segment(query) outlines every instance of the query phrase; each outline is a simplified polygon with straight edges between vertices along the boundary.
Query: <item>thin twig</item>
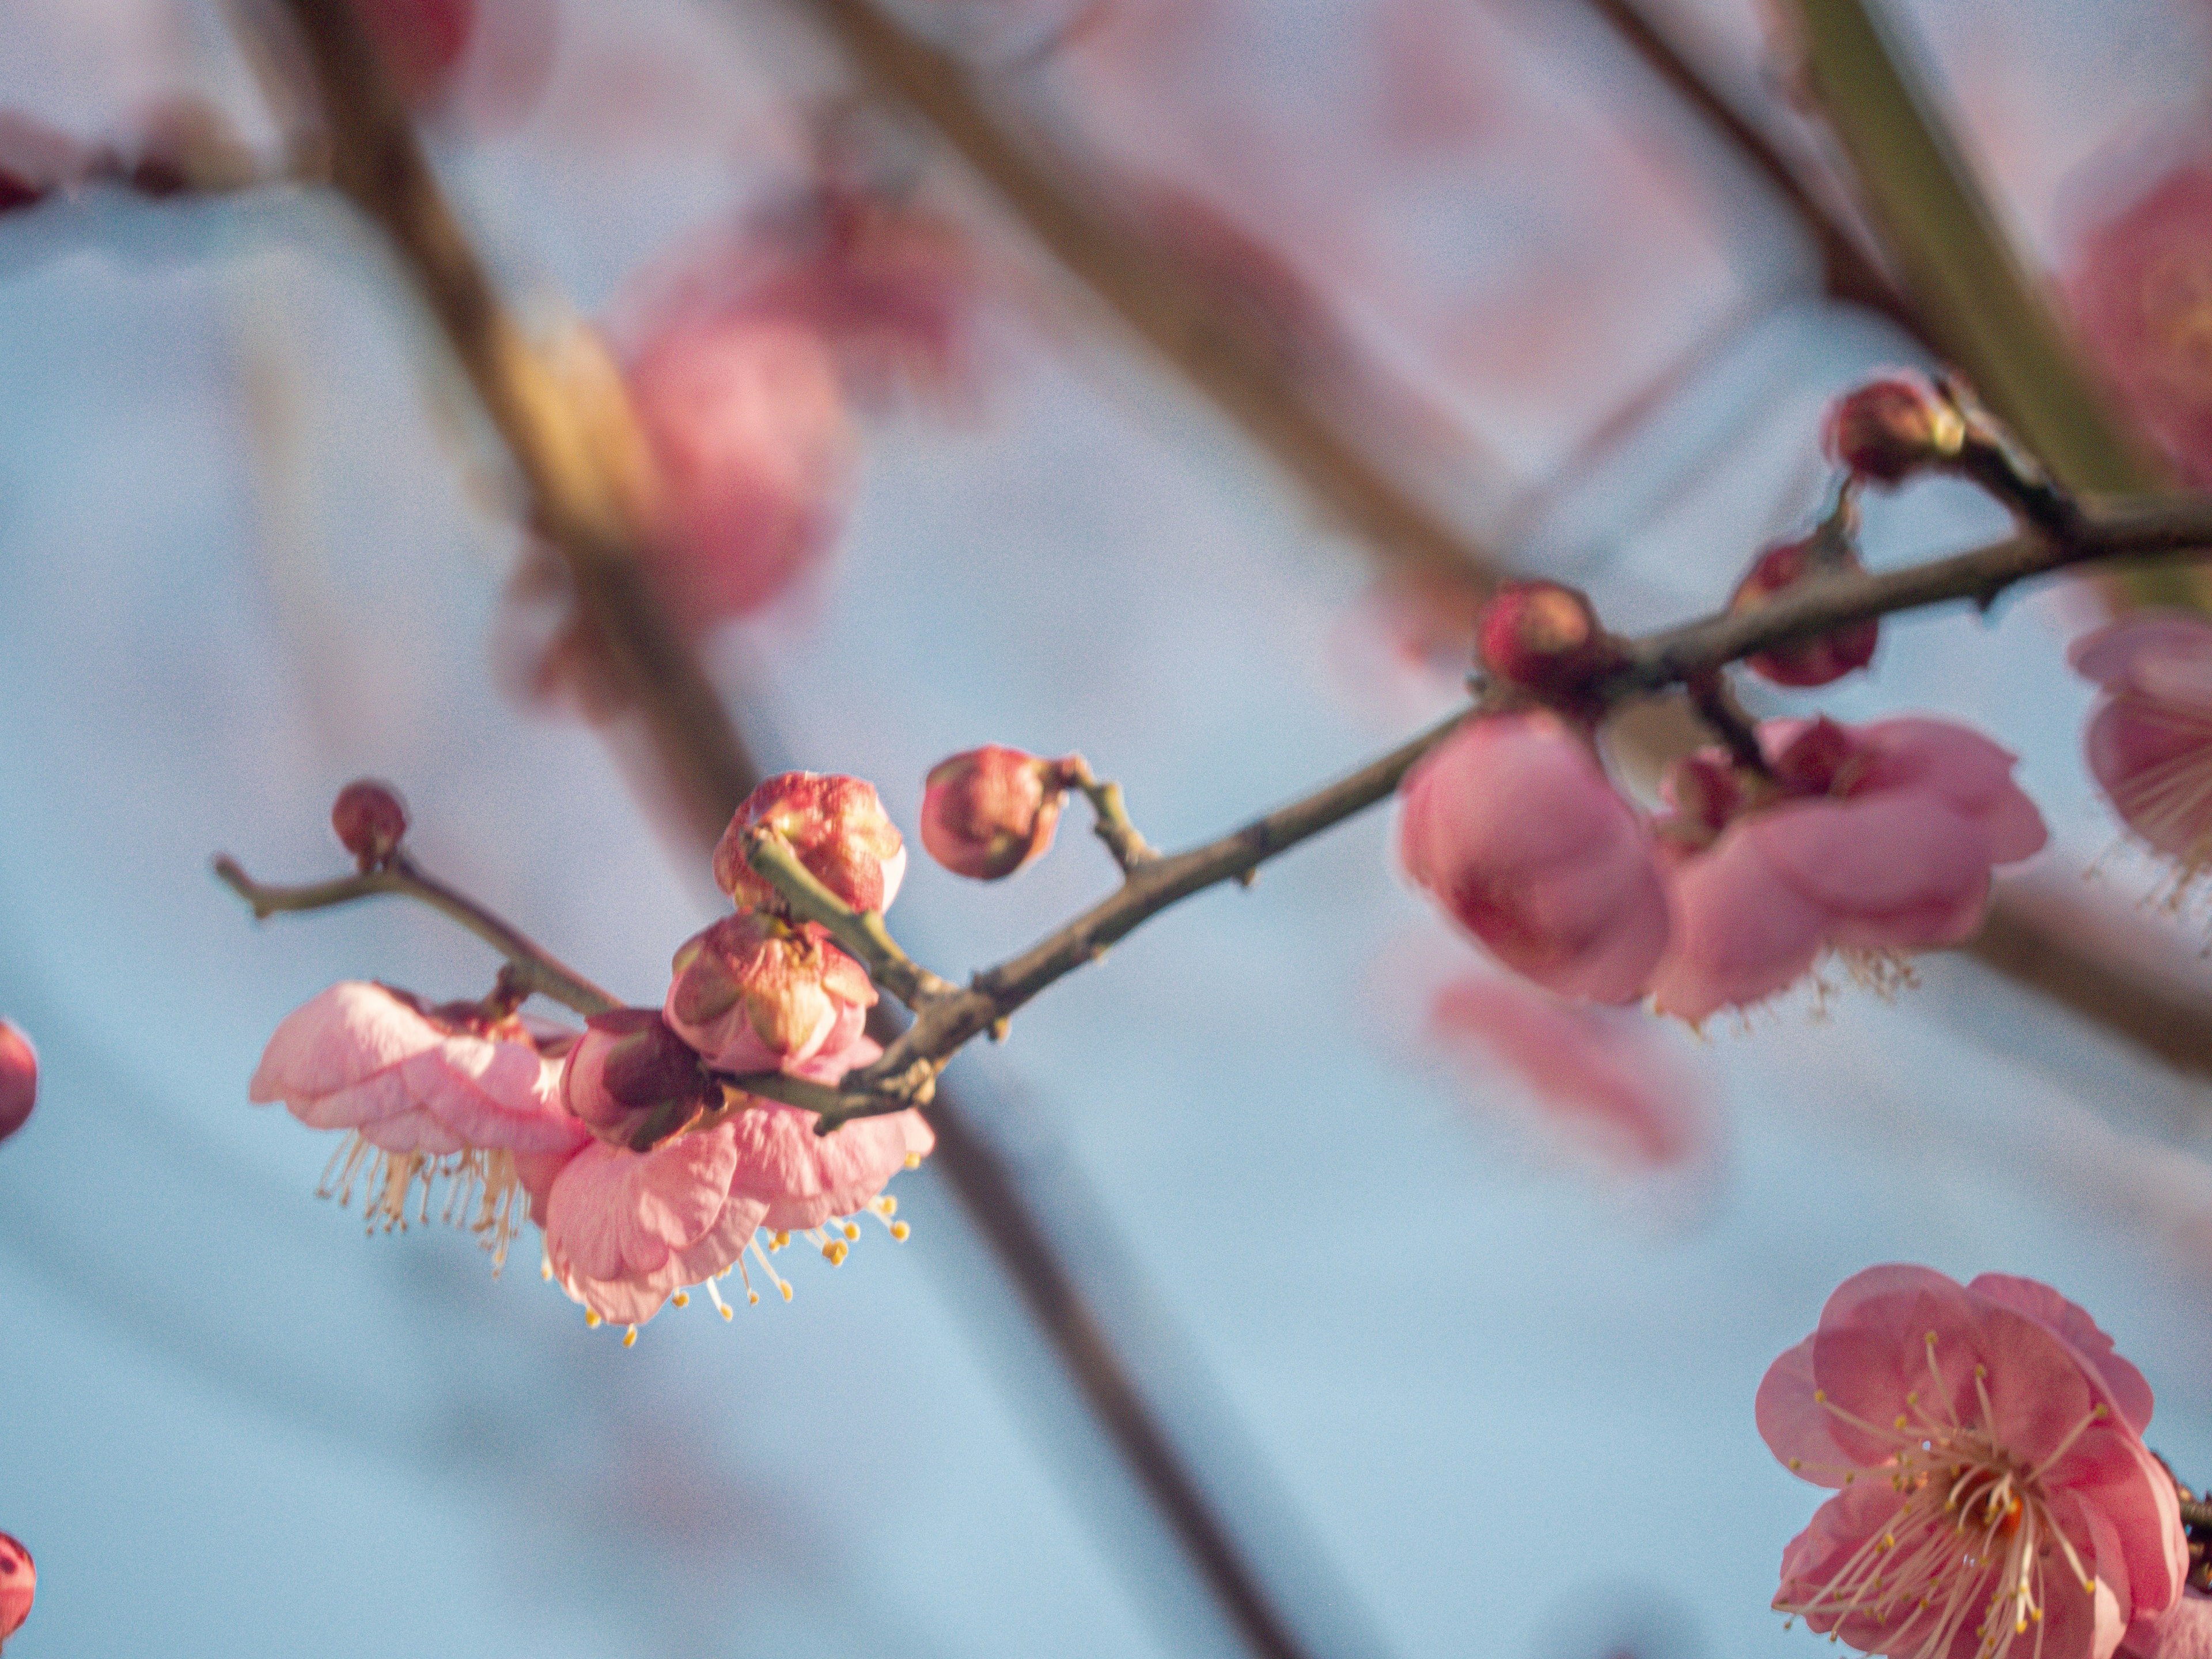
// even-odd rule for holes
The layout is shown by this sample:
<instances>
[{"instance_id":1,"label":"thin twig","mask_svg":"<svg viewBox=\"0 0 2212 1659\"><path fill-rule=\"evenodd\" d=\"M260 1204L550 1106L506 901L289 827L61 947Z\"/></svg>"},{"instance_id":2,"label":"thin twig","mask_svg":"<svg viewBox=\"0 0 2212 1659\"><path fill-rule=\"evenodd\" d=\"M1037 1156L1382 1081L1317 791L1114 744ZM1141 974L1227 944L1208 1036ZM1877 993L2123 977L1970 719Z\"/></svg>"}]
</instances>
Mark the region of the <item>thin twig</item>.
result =
<instances>
[{"instance_id":1,"label":"thin twig","mask_svg":"<svg viewBox=\"0 0 2212 1659\"><path fill-rule=\"evenodd\" d=\"M1127 812L1121 787L1116 781L1097 779L1080 755L1071 755L1059 763L1061 782L1083 793L1095 813L1093 830L1126 876L1161 857L1136 828Z\"/></svg>"},{"instance_id":2,"label":"thin twig","mask_svg":"<svg viewBox=\"0 0 2212 1659\"><path fill-rule=\"evenodd\" d=\"M228 855L219 855L213 863L214 873L249 904L258 920L276 914L319 910L382 895L401 895L435 908L489 944L505 958L509 981L520 988L545 995L587 1017L620 1006L615 999L480 903L425 872L404 854L395 854L384 867L331 881L298 885L271 885L255 881Z\"/></svg>"},{"instance_id":3,"label":"thin twig","mask_svg":"<svg viewBox=\"0 0 2212 1659\"><path fill-rule=\"evenodd\" d=\"M755 827L744 837L744 852L750 869L774 885L794 916L824 927L842 947L861 962L875 981L911 1007L954 989L949 983L914 962L890 935L880 911L860 911L845 903L808 870L783 836L769 828Z\"/></svg>"}]
</instances>

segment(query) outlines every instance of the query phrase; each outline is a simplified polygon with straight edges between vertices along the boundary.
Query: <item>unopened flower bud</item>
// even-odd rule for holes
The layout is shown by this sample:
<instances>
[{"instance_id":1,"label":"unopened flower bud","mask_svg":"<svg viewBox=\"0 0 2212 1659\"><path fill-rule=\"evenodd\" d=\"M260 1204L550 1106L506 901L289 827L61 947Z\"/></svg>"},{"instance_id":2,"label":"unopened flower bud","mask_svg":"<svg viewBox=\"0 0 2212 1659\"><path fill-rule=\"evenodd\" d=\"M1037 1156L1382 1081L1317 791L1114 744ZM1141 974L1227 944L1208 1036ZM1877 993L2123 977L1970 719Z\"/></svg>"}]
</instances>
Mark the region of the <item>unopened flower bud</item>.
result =
<instances>
[{"instance_id":1,"label":"unopened flower bud","mask_svg":"<svg viewBox=\"0 0 2212 1659\"><path fill-rule=\"evenodd\" d=\"M36 1585L36 1568L29 1551L12 1535L0 1532L0 1644L14 1635L27 1620L33 1601Z\"/></svg>"},{"instance_id":2,"label":"unopened flower bud","mask_svg":"<svg viewBox=\"0 0 2212 1659\"><path fill-rule=\"evenodd\" d=\"M31 1115L35 1103L38 1081L38 1062L36 1052L27 1037L10 1022L0 1018L0 1141L3 1141L21 1127Z\"/></svg>"},{"instance_id":3,"label":"unopened flower bud","mask_svg":"<svg viewBox=\"0 0 2212 1659\"><path fill-rule=\"evenodd\" d=\"M1002 879L1043 854L1052 844L1066 787L1059 764L1004 745L987 745L946 758L928 772L921 820L921 837L933 858L953 872L980 880Z\"/></svg>"},{"instance_id":4,"label":"unopened flower bud","mask_svg":"<svg viewBox=\"0 0 2212 1659\"><path fill-rule=\"evenodd\" d=\"M686 942L674 957L674 976L662 1012L668 1024L714 1067L738 1073L777 1070L844 1048L859 1038L878 994L863 968L831 942L826 930L813 922L794 925L759 912L742 909Z\"/></svg>"},{"instance_id":5,"label":"unopened flower bud","mask_svg":"<svg viewBox=\"0 0 2212 1659\"><path fill-rule=\"evenodd\" d=\"M398 848L409 825L405 807L392 787L375 780L362 779L348 785L338 795L331 811L331 824L339 840L365 872L381 867Z\"/></svg>"},{"instance_id":6,"label":"unopened flower bud","mask_svg":"<svg viewBox=\"0 0 2212 1659\"><path fill-rule=\"evenodd\" d=\"M791 772L765 780L740 806L714 851L712 867L717 884L740 906L780 914L785 904L773 886L752 871L745 854L748 833L767 828L785 838L804 866L845 903L861 911L888 909L902 878L907 856L900 834L887 817L872 784L845 775Z\"/></svg>"},{"instance_id":7,"label":"unopened flower bud","mask_svg":"<svg viewBox=\"0 0 2212 1659\"><path fill-rule=\"evenodd\" d=\"M1832 405L1824 428L1823 444L1831 459L1859 477L1893 486L1917 471L1957 460L1967 438L1965 421L1953 403L1917 373L1901 372L1875 380L1843 396Z\"/></svg>"},{"instance_id":8,"label":"unopened flower bud","mask_svg":"<svg viewBox=\"0 0 2212 1659\"><path fill-rule=\"evenodd\" d=\"M562 1094L568 1109L602 1140L627 1146L640 1130L653 1122L665 1139L698 1117L718 1092L697 1054L654 1009L623 1008L589 1018L586 1032L570 1051L562 1075Z\"/></svg>"},{"instance_id":9,"label":"unopened flower bud","mask_svg":"<svg viewBox=\"0 0 2212 1659\"><path fill-rule=\"evenodd\" d=\"M1863 573L1863 568L1848 540L1824 528L1804 538L1769 548L1757 557L1730 597L1730 612L1753 611L1815 575ZM1880 621L1868 618L1826 635L1779 646L1748 657L1747 665L1767 679L1790 687L1812 687L1829 684L1869 664L1879 643Z\"/></svg>"},{"instance_id":10,"label":"unopened flower bud","mask_svg":"<svg viewBox=\"0 0 2212 1659\"><path fill-rule=\"evenodd\" d=\"M1600 624L1588 599L1578 591L1549 580L1533 580L1504 585L1485 605L1476 618L1477 651L1483 665L1501 680L1528 690L1553 696L1581 690L1611 662L1617 647Z\"/></svg>"},{"instance_id":11,"label":"unopened flower bud","mask_svg":"<svg viewBox=\"0 0 2212 1659\"><path fill-rule=\"evenodd\" d=\"M1863 747L1847 728L1823 715L1802 726L1773 756L1770 767L1776 780L1793 794L1820 796L1844 793L1854 775L1854 764L1863 759Z\"/></svg>"}]
</instances>

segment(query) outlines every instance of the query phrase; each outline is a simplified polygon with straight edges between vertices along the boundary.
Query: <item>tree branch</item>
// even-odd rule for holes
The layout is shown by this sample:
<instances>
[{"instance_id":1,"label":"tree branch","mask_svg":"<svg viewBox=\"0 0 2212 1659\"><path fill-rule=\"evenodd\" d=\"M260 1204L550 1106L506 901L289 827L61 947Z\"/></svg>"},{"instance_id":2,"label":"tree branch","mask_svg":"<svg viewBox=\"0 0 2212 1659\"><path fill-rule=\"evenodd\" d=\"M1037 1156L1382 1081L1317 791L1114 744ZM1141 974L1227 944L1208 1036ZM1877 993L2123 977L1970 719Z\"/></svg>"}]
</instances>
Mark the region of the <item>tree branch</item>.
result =
<instances>
[{"instance_id":1,"label":"tree branch","mask_svg":"<svg viewBox=\"0 0 2212 1659\"><path fill-rule=\"evenodd\" d=\"M744 850L750 868L775 887L795 917L823 926L843 949L862 963L875 981L912 1008L928 998L945 994L954 989L948 982L914 963L890 935L880 911L859 911L844 902L805 866L784 837L770 829L756 826L744 837Z\"/></svg>"},{"instance_id":2,"label":"tree branch","mask_svg":"<svg viewBox=\"0 0 2212 1659\"><path fill-rule=\"evenodd\" d=\"M619 1007L617 1000L476 901L425 872L404 854L395 854L384 867L334 880L301 885L269 885L254 881L229 855L219 855L213 862L214 873L249 904L258 921L275 914L319 910L384 894L407 896L436 909L487 942L505 958L513 986L544 995L586 1017Z\"/></svg>"}]
</instances>

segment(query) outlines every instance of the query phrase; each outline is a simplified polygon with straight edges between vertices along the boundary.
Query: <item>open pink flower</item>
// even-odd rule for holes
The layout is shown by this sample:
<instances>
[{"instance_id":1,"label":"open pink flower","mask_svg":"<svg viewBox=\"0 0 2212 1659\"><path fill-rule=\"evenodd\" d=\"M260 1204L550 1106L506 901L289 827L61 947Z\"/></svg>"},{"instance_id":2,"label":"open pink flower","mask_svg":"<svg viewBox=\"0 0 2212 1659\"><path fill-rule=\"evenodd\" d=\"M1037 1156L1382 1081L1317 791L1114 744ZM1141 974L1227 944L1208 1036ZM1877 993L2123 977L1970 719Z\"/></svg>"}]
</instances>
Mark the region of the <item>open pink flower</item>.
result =
<instances>
[{"instance_id":1,"label":"open pink flower","mask_svg":"<svg viewBox=\"0 0 2212 1659\"><path fill-rule=\"evenodd\" d=\"M678 950L663 1014L669 1025L715 1068L737 1073L771 1071L847 1048L858 1037L878 994L865 969L831 942L827 930L814 923L793 924L754 910L740 910L694 937Z\"/></svg>"},{"instance_id":2,"label":"open pink flower","mask_svg":"<svg viewBox=\"0 0 2212 1659\"><path fill-rule=\"evenodd\" d=\"M518 1221L515 1154L566 1154L581 1145L589 1133L559 1102L559 1066L573 1034L540 1039L514 1017L488 1019L472 1002L434 1006L380 984L345 981L286 1016L274 1032L248 1088L253 1103L281 1102L308 1127L348 1131L322 1188L348 1202L357 1179L366 1176L365 1214L387 1229L407 1224L413 1188L422 1187L418 1218L427 1219L432 1189L441 1179L451 1183L446 1218L465 1217L501 1259Z\"/></svg>"},{"instance_id":3,"label":"open pink flower","mask_svg":"<svg viewBox=\"0 0 2212 1659\"><path fill-rule=\"evenodd\" d=\"M1401 854L1407 873L1506 966L1560 995L1622 1003L1638 997L1668 939L1667 904L1650 838L1634 811L1611 787L1586 740L1556 715L1529 713L1468 720L1428 755L1401 786Z\"/></svg>"},{"instance_id":4,"label":"open pink flower","mask_svg":"<svg viewBox=\"0 0 2212 1659\"><path fill-rule=\"evenodd\" d=\"M2014 757L1977 733L1947 722L1906 717L1853 730L1828 722L1769 721L1759 739L1775 775L1722 805L1719 823L1708 817L1718 797L1706 783L1720 761L1705 755L1669 777L1678 811L1660 823L1674 931L1650 983L1659 1008L1695 1023L1721 1008L1756 1003L1802 978L1831 948L1884 962L1897 953L1957 943L1975 933L1986 909L1992 867L2025 859L2044 845L2047 835L2033 805L2009 780ZM1693 811L1678 793L1694 782L1698 800Z\"/></svg>"},{"instance_id":5,"label":"open pink flower","mask_svg":"<svg viewBox=\"0 0 2212 1659\"><path fill-rule=\"evenodd\" d=\"M29 1550L11 1535L0 1531L0 1645L23 1626L33 1604L36 1585L36 1568Z\"/></svg>"},{"instance_id":6,"label":"open pink flower","mask_svg":"<svg viewBox=\"0 0 2212 1659\"><path fill-rule=\"evenodd\" d=\"M2154 848L2177 861L2183 883L2212 866L2212 626L2202 618L2176 611L2148 611L2134 615L2077 639L2069 652L2071 665L2105 690L2086 732L2086 752L2092 772L2126 825Z\"/></svg>"},{"instance_id":7,"label":"open pink flower","mask_svg":"<svg viewBox=\"0 0 2212 1659\"><path fill-rule=\"evenodd\" d=\"M771 1101L757 1100L735 1120L737 1162L732 1192L765 1205L764 1226L779 1233L809 1231L867 1210L888 1221L896 1206L881 1194L890 1179L902 1170L915 1168L934 1147L934 1134L916 1109L855 1119L824 1136L816 1133L818 1114ZM818 1081L835 1084L849 1070L871 1063L883 1051L864 1036L842 1053L822 1056L798 1071ZM859 1228L848 1223L839 1230L843 1237L817 1236L815 1240L834 1263L841 1261ZM906 1237L904 1223L892 1223L894 1237Z\"/></svg>"},{"instance_id":8,"label":"open pink flower","mask_svg":"<svg viewBox=\"0 0 2212 1659\"><path fill-rule=\"evenodd\" d=\"M38 1056L28 1037L11 1022L0 1018L0 1141L3 1141L21 1128L31 1115L36 1101L38 1084Z\"/></svg>"},{"instance_id":9,"label":"open pink flower","mask_svg":"<svg viewBox=\"0 0 2212 1659\"><path fill-rule=\"evenodd\" d=\"M1784 1553L1776 1607L1863 1651L1923 1659L2001 1659L2015 1647L2053 1659L2110 1659L2133 1620L2153 1620L2173 1607L2189 1565L2173 1483L2141 1439L2151 1410L2150 1389L2084 1311L2035 1281L1986 1274L1966 1287L1925 1267L1887 1265L1856 1274L1830 1297L1815 1334L1775 1361L1757 1393L1758 1427L1773 1453L1805 1480L1838 1491Z\"/></svg>"},{"instance_id":10,"label":"open pink flower","mask_svg":"<svg viewBox=\"0 0 2212 1659\"><path fill-rule=\"evenodd\" d=\"M713 871L718 885L739 906L780 914L784 906L773 886L753 872L745 858L746 833L757 826L775 831L788 842L802 864L840 899L858 910L887 910L902 882L908 858L902 836L886 815L872 786L862 780L839 775L788 772L765 780L740 806L713 854Z\"/></svg>"},{"instance_id":11,"label":"open pink flower","mask_svg":"<svg viewBox=\"0 0 2212 1659\"><path fill-rule=\"evenodd\" d=\"M645 1322L684 1286L708 1282L738 1262L767 1212L764 1203L730 1191L738 1159L735 1122L726 1121L710 1129L673 1136L642 1153L596 1140L565 1162L550 1181L543 1208L549 1271L568 1294L599 1319L633 1327Z\"/></svg>"}]
</instances>

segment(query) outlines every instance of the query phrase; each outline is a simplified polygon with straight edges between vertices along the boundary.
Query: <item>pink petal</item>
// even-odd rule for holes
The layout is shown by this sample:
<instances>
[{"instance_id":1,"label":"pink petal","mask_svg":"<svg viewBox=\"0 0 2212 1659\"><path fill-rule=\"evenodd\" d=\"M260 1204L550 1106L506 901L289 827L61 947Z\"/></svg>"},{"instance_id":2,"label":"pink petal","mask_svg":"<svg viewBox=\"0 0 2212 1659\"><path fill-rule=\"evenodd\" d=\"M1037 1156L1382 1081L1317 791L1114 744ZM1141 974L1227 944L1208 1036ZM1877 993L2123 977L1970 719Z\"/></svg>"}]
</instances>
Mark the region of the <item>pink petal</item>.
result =
<instances>
[{"instance_id":1,"label":"pink petal","mask_svg":"<svg viewBox=\"0 0 2212 1659\"><path fill-rule=\"evenodd\" d=\"M2118 1650L2124 1659L2212 1659L2212 1596L2192 1592L2185 1595L2168 1612L2156 1616L2139 1616L2128 1631Z\"/></svg>"},{"instance_id":2,"label":"pink petal","mask_svg":"<svg viewBox=\"0 0 2212 1659\"><path fill-rule=\"evenodd\" d=\"M2094 715L2085 735L2086 757L2093 774L2127 825L2153 848L2176 858L2196 860L2212 850L2212 716L2133 696L2111 700Z\"/></svg>"},{"instance_id":3,"label":"pink petal","mask_svg":"<svg viewBox=\"0 0 2212 1659\"><path fill-rule=\"evenodd\" d=\"M696 1243L720 1216L738 1157L730 1124L704 1133L680 1135L642 1154L597 1141L580 1151L555 1180L547 1206L547 1237L585 1277L603 1280L643 1277L665 1267L672 1253Z\"/></svg>"},{"instance_id":4,"label":"pink petal","mask_svg":"<svg viewBox=\"0 0 2212 1659\"><path fill-rule=\"evenodd\" d=\"M1875 757L1872 765L1850 792L1854 799L1889 790L1920 789L1946 802L1984 830L1989 861L2000 865L2018 861L2042 849L2048 833L2033 803L2011 780L2017 757L1974 731L1947 721L1907 717L1870 725L1860 733Z\"/></svg>"},{"instance_id":5,"label":"pink petal","mask_svg":"<svg viewBox=\"0 0 2212 1659\"><path fill-rule=\"evenodd\" d=\"M1722 1007L1750 1006L1786 988L1809 971L1823 949L1827 915L1784 882L1738 825L1724 834L1709 852L1690 858L1669 873L1673 935L1650 979L1650 990L1660 1010L1696 1024Z\"/></svg>"},{"instance_id":6,"label":"pink petal","mask_svg":"<svg viewBox=\"0 0 2212 1659\"><path fill-rule=\"evenodd\" d=\"M2104 1383L2116 1411L2139 1434L2146 1429L2153 1414L2154 1394L2140 1370L2116 1353L2114 1340L2101 1329L2088 1313L2050 1286L2038 1281L2007 1274L1984 1273L1970 1281L1968 1290L2038 1321L2072 1346Z\"/></svg>"},{"instance_id":7,"label":"pink petal","mask_svg":"<svg viewBox=\"0 0 2212 1659\"><path fill-rule=\"evenodd\" d=\"M1914 793L1897 793L1838 801L1809 801L1782 806L1743 821L1735 831L1770 864L1777 875L1808 904L1835 915L1870 921L1934 908L1951 912L1965 899L1985 895L1990 875L1981 831L1949 806L1931 797ZM1924 943L1916 938L1881 941L1902 946Z\"/></svg>"},{"instance_id":8,"label":"pink petal","mask_svg":"<svg viewBox=\"0 0 2212 1659\"><path fill-rule=\"evenodd\" d=\"M2154 610L2136 612L2075 640L2069 648L2068 661L2076 672L2112 691L2132 690L2200 702L2212 710L2212 628L2203 618L2183 611ZM2154 692L2146 680L2146 672L2164 688Z\"/></svg>"},{"instance_id":9,"label":"pink petal","mask_svg":"<svg viewBox=\"0 0 2212 1659\"><path fill-rule=\"evenodd\" d=\"M441 1156L466 1150L466 1144L431 1112L419 1107L363 1123L358 1130L364 1140L383 1151L404 1154L416 1152Z\"/></svg>"},{"instance_id":10,"label":"pink petal","mask_svg":"<svg viewBox=\"0 0 2212 1659\"><path fill-rule=\"evenodd\" d=\"M380 1071L437 1044L442 1033L379 985L349 981L331 987L280 1022L249 1085L249 1099L256 1104L283 1100L298 1110L298 1103L358 1083Z\"/></svg>"},{"instance_id":11,"label":"pink petal","mask_svg":"<svg viewBox=\"0 0 2212 1659\"><path fill-rule=\"evenodd\" d=\"M579 1145L590 1132L556 1102L557 1080L550 1080L541 1056L532 1044L453 1035L434 1049L411 1056L398 1066L398 1073L420 1104L437 1115L460 1139L472 1146L514 1151L552 1152Z\"/></svg>"},{"instance_id":12,"label":"pink petal","mask_svg":"<svg viewBox=\"0 0 2212 1659\"><path fill-rule=\"evenodd\" d=\"M1802 1478L1816 1485L1841 1489L1850 1462L1829 1431L1830 1414L1814 1398L1816 1388L1813 1370L1814 1338L1809 1337L1774 1360L1760 1382L1755 1399L1755 1416L1759 1432L1777 1459Z\"/></svg>"}]
</instances>

